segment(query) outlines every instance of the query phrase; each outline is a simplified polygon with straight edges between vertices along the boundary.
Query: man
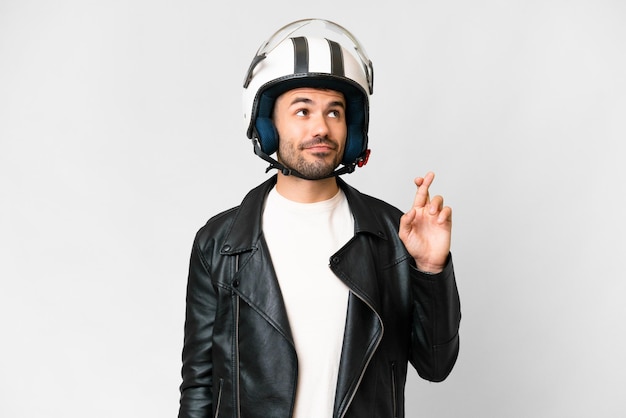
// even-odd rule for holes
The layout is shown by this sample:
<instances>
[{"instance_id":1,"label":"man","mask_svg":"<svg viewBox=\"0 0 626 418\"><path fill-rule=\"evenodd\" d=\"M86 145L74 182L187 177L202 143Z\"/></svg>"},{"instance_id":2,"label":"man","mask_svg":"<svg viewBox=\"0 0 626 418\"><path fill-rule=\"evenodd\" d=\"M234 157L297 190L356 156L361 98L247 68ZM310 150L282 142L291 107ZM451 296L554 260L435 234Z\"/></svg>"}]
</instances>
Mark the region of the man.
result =
<instances>
[{"instance_id":1,"label":"man","mask_svg":"<svg viewBox=\"0 0 626 418\"><path fill-rule=\"evenodd\" d=\"M368 96L372 93L372 65L361 46L347 30L332 22L312 19L294 22L281 29L260 48L248 72L244 86L244 115L256 154L268 161L279 173L248 193L241 204L212 218L197 233L192 250L189 273L179 417L404 417L404 388L409 361L423 378L433 381L446 379L456 360L458 351L459 303L450 253L451 211L439 196L430 199L429 190L435 174L429 173L415 180L418 187L412 208L405 214L384 202L356 191L337 176L363 165L367 159Z\"/></svg>"}]
</instances>

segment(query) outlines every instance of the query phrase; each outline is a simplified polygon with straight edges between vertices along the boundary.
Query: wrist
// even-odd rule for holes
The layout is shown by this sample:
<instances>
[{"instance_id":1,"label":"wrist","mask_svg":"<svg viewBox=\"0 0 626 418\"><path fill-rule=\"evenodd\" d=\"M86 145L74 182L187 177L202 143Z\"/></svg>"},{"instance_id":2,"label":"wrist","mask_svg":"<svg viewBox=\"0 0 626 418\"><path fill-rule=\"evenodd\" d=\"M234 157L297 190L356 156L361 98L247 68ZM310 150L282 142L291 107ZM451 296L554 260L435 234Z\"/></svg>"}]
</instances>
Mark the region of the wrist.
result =
<instances>
[{"instance_id":1,"label":"wrist","mask_svg":"<svg viewBox=\"0 0 626 418\"><path fill-rule=\"evenodd\" d=\"M422 272L428 274L437 274L443 271L444 267L444 265L428 263L422 263L415 260L416 266L417 269Z\"/></svg>"},{"instance_id":2,"label":"wrist","mask_svg":"<svg viewBox=\"0 0 626 418\"><path fill-rule=\"evenodd\" d=\"M449 252L443 260L435 259L437 260L425 260L424 258L420 259L414 258L415 264L417 269L423 273L432 274L436 274L440 273L445 269L450 257L450 253Z\"/></svg>"}]
</instances>

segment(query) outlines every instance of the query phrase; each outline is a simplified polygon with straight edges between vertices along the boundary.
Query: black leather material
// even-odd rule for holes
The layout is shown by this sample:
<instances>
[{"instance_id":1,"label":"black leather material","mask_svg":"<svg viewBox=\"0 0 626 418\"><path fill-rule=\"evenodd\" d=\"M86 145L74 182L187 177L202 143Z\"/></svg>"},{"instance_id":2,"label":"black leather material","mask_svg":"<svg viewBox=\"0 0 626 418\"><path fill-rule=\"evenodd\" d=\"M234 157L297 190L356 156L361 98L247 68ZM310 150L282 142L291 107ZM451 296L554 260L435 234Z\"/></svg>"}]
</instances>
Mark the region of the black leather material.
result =
<instances>
[{"instance_id":1,"label":"black leather material","mask_svg":"<svg viewBox=\"0 0 626 418\"><path fill-rule=\"evenodd\" d=\"M275 176L247 194L240 206L213 217L198 232L194 241L189 270L179 418L234 417L292 417L298 369L295 349L283 300L261 229L263 201L275 182ZM451 257L442 273L430 275L417 270L397 234L401 212L382 201L362 194L338 179L348 199L355 221L355 237L337 253L329 256L330 269L351 289L333 417L404 417L404 390L408 362L412 364L423 379L441 381L447 377L456 361L459 347L458 331L461 314Z\"/></svg>"}]
</instances>

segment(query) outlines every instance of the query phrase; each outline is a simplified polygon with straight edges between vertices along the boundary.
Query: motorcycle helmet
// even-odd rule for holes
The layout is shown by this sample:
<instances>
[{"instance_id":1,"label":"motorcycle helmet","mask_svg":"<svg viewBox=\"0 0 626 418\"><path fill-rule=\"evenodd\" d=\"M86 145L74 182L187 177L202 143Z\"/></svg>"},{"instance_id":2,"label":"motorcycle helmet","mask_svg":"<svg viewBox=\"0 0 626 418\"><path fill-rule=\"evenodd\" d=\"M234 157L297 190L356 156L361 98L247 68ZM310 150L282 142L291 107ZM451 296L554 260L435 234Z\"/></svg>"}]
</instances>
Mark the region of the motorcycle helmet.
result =
<instances>
[{"instance_id":1,"label":"motorcycle helmet","mask_svg":"<svg viewBox=\"0 0 626 418\"><path fill-rule=\"evenodd\" d=\"M272 120L272 113L276 99L286 91L297 88L306 87L331 89L343 93L346 101L346 114L347 134L345 150L341 163L345 166L338 174L354 171L354 167L364 165L369 155L368 142L369 97L373 92L373 66L364 49L353 35L345 28L333 22L322 19L304 19L292 22L281 28L259 47L245 76L243 88L243 111L247 137L253 141L256 154L272 164L268 169L275 168L282 169L284 174L299 174L288 170L269 156L278 150L278 136Z\"/></svg>"}]
</instances>

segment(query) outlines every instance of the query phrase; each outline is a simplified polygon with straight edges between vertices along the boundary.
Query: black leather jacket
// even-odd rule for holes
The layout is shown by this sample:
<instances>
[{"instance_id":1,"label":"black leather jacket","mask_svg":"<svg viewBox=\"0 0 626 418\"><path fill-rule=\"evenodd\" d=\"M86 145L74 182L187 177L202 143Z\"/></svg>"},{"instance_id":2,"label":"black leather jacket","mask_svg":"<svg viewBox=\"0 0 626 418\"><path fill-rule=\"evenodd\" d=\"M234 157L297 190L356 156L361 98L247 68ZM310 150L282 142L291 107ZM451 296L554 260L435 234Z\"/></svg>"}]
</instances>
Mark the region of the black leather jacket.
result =
<instances>
[{"instance_id":1,"label":"black leather jacket","mask_svg":"<svg viewBox=\"0 0 626 418\"><path fill-rule=\"evenodd\" d=\"M277 180L275 176L250 192L239 206L213 217L196 235L191 255L188 284L179 418L233 417L284 418L292 416L298 370L296 354L285 309L261 227L263 201ZM397 234L401 212L384 202L360 193L338 178L339 185L345 193L355 220L355 235L343 248L329 257L330 268L351 290L349 300L333 417L404 417L404 390L408 361L414 366L422 378L439 382L448 376L457 358L459 339L460 307L451 258L442 273L430 275L418 271Z\"/></svg>"}]
</instances>

